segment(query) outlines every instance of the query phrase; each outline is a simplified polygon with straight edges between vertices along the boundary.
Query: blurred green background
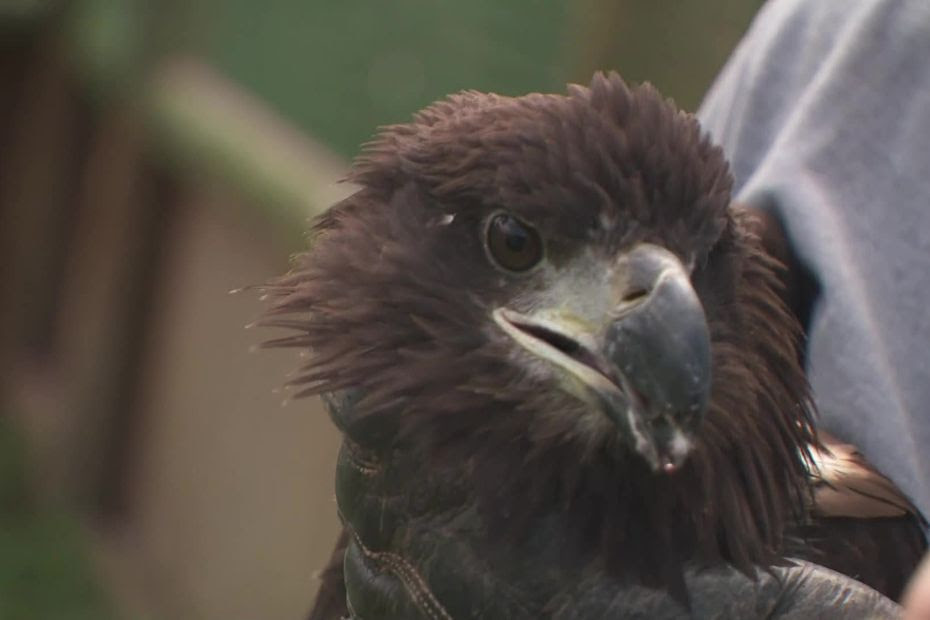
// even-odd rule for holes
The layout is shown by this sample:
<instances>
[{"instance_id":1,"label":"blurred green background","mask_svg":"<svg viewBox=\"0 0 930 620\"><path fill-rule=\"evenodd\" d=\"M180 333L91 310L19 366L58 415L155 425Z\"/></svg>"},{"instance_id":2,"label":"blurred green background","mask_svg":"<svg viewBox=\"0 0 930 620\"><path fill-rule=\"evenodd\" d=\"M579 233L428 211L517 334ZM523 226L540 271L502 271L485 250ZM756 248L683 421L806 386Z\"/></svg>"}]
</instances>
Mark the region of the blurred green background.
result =
<instances>
[{"instance_id":1,"label":"blurred green background","mask_svg":"<svg viewBox=\"0 0 930 620\"><path fill-rule=\"evenodd\" d=\"M567 81L587 81L594 69L617 69L630 81L651 81L686 109L693 109L759 5L761 0L685 0L668 4L636 0L396 0L387 3L370 0L273 0L259 3L242 0L166 0L156 5L136 0L84 0L78 3L80 40L94 68L108 79L138 77L140 66L165 53L186 52L200 57L269 104L275 111L348 158L378 125L403 121L414 111L442 96L465 88L509 94L563 90Z\"/></svg>"},{"instance_id":2,"label":"blurred green background","mask_svg":"<svg viewBox=\"0 0 930 620\"><path fill-rule=\"evenodd\" d=\"M406 121L415 110L452 91L474 89L510 94L563 90L566 81L587 81L594 69L615 69L632 81L650 81L688 110L694 108L761 3L757 0L685 0L668 4L649 0L270 0L164 0L7 0L0 2L0 258L4 283L0 304L0 618L300 618L316 591L311 574L327 557L336 526L331 494L331 462L338 442L316 403L281 409L271 391L294 361L241 355L262 338L240 328L260 311L255 299L226 296L227 289L253 284L286 270L288 254L300 248L305 220L347 191L335 184L350 159L379 125Z\"/></svg>"}]
</instances>

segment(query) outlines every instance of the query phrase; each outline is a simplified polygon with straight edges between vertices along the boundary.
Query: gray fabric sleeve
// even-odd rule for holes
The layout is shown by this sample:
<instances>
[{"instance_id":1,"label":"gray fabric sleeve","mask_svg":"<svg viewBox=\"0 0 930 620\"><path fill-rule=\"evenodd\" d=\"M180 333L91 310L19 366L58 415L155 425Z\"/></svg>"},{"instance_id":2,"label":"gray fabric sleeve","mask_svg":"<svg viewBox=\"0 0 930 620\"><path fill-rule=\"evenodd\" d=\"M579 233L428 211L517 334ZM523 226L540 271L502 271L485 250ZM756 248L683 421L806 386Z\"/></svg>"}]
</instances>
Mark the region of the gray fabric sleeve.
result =
<instances>
[{"instance_id":1,"label":"gray fabric sleeve","mask_svg":"<svg viewBox=\"0 0 930 620\"><path fill-rule=\"evenodd\" d=\"M729 154L736 179L738 200L775 209L802 260L815 272L822 288L812 319L808 352L809 370L824 427L861 447L866 456L905 490L926 514L930 514L930 95L930 3L925 0L769 0L714 85L698 113L704 125Z\"/></svg>"}]
</instances>

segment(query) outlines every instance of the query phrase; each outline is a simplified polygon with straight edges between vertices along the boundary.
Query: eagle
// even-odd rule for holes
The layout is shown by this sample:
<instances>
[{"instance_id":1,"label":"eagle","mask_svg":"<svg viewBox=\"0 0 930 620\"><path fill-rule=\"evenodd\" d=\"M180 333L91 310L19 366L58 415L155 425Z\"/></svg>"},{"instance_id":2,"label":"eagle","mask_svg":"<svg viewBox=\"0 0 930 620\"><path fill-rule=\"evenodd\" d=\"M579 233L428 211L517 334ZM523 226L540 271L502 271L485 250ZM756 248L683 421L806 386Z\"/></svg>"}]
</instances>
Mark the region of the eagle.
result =
<instances>
[{"instance_id":1,"label":"eagle","mask_svg":"<svg viewBox=\"0 0 930 620\"><path fill-rule=\"evenodd\" d=\"M344 527L312 618L493 618L684 617L718 611L751 590L754 604L771 583L782 584L761 615L773 618L792 596L828 605L864 597L879 607L887 602L857 581L895 599L926 548L923 517L898 488L851 447L819 431L800 346L803 336L791 298L792 284L779 249L777 227L731 201L732 178L724 154L686 113L648 84L629 86L615 73L597 73L588 86L570 85L565 93L512 97L465 90L433 104L405 124L384 127L356 160L349 177L360 189L315 220L309 250L296 259L291 271L265 286L270 300L264 324L290 330L267 345L299 348L310 354L291 382L297 396L322 395L344 439L337 466L336 497ZM796 583L829 584L814 595Z\"/></svg>"}]
</instances>

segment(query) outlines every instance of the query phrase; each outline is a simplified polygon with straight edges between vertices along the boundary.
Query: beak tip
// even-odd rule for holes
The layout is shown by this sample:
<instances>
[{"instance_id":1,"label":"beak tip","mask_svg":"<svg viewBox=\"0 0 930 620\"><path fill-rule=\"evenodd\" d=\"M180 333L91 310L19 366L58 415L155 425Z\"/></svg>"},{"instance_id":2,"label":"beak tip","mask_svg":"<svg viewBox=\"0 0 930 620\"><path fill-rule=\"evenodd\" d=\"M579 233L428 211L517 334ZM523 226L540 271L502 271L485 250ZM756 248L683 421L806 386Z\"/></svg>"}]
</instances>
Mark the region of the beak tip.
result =
<instances>
[{"instance_id":1,"label":"beak tip","mask_svg":"<svg viewBox=\"0 0 930 620\"><path fill-rule=\"evenodd\" d=\"M678 472L690 456L694 448L694 442L690 432L674 424L661 424L659 428L654 427L648 430L648 439L640 437L641 441L637 442L637 450L648 464L653 473L667 475L672 475Z\"/></svg>"}]
</instances>

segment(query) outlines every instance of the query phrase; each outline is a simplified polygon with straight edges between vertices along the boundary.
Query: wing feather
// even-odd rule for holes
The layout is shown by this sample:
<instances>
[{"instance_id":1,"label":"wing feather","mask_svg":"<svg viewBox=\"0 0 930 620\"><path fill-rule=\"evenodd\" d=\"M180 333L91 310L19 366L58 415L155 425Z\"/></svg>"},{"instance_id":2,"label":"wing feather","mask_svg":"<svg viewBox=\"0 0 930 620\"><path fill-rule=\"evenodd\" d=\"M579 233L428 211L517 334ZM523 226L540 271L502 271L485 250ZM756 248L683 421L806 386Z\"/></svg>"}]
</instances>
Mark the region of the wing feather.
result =
<instances>
[{"instance_id":1,"label":"wing feather","mask_svg":"<svg viewBox=\"0 0 930 620\"><path fill-rule=\"evenodd\" d=\"M823 447L811 449L813 465L811 471L814 483L813 514L822 517L881 518L912 515L922 520L919 511L892 481L877 471L854 446L820 430L819 435Z\"/></svg>"}]
</instances>

